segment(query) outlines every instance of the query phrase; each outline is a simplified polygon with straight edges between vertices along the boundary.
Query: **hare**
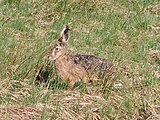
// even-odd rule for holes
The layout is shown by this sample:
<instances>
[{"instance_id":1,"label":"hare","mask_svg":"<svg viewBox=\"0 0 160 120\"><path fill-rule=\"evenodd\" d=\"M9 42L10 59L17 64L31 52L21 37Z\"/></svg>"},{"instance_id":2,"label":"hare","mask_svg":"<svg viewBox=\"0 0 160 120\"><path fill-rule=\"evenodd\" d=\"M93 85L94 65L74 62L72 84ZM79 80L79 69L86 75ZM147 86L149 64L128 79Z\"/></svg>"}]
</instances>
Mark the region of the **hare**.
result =
<instances>
[{"instance_id":1,"label":"hare","mask_svg":"<svg viewBox=\"0 0 160 120\"><path fill-rule=\"evenodd\" d=\"M55 66L55 69L59 77L63 80L67 81L69 84L69 86L73 87L76 81L77 82L78 80L82 80L86 83L89 82L93 82L98 80L101 79L105 78L107 74L110 74L111 69L113 65L112 64L109 60L100 58L94 55L80 54L73 54L68 51L66 47L66 42L68 41L69 37L69 32L70 30L68 26L66 25L65 25L60 34L60 38L54 43L52 48L49 52L48 55L50 60L54 62ZM111 74L113 73L112 71ZM111 79L113 79L112 77Z\"/></svg>"}]
</instances>

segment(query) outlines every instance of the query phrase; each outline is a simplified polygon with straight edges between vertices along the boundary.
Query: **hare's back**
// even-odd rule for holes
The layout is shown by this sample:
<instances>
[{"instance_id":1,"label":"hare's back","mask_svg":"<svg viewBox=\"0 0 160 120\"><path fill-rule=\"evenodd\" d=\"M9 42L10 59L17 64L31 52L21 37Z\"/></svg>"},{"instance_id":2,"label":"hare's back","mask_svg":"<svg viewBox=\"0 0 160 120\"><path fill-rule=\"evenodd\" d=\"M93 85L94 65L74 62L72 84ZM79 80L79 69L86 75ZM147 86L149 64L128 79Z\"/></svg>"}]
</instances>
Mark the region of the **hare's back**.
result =
<instances>
[{"instance_id":1,"label":"hare's back","mask_svg":"<svg viewBox=\"0 0 160 120\"><path fill-rule=\"evenodd\" d=\"M90 70L99 71L99 74L104 75L107 71L111 65L111 64L107 59L103 59L98 57L94 55L81 54L77 54L73 56L73 59L75 64L79 64L84 68L87 70Z\"/></svg>"}]
</instances>

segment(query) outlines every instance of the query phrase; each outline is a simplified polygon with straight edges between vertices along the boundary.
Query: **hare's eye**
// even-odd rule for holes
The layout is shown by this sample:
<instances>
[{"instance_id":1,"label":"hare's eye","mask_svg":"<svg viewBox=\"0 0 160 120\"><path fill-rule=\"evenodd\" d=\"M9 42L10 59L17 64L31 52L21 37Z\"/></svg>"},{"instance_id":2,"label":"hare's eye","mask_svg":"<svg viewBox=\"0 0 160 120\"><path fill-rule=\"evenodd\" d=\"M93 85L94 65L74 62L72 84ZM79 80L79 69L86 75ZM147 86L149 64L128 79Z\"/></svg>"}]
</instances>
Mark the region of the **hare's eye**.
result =
<instances>
[{"instance_id":1,"label":"hare's eye","mask_svg":"<svg viewBox=\"0 0 160 120\"><path fill-rule=\"evenodd\" d=\"M55 51L59 51L59 48L55 48Z\"/></svg>"}]
</instances>

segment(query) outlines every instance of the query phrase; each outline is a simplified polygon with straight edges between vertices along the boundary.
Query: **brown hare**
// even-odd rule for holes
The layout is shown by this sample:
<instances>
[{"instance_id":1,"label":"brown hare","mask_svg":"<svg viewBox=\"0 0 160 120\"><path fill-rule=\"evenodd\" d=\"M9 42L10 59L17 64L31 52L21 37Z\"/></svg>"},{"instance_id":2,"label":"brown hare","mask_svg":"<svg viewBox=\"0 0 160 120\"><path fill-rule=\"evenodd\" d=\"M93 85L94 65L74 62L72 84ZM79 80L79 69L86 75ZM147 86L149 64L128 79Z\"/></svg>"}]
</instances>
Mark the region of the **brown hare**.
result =
<instances>
[{"instance_id":1,"label":"brown hare","mask_svg":"<svg viewBox=\"0 0 160 120\"><path fill-rule=\"evenodd\" d=\"M67 52L66 43L69 38L69 28L66 24L61 32L60 37L53 45L52 49L48 53L50 60L54 62L56 71L59 77L63 80L67 81L69 84L69 85L73 87L73 86L78 80L82 80L86 83L87 82L93 81L97 81L99 79L103 79L110 74L110 79L113 79L113 72L111 72L112 66L111 62L106 59L103 59L93 55L79 54L71 54L68 50Z\"/></svg>"}]
</instances>

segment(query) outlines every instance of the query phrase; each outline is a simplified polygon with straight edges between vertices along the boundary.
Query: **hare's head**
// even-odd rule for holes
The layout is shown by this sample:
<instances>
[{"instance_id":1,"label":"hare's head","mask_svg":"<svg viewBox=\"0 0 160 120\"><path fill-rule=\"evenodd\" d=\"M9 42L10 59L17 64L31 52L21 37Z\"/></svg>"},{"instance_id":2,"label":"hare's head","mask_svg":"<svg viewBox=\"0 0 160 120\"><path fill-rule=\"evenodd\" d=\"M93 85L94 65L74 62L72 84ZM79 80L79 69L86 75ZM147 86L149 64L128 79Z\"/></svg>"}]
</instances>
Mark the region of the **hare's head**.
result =
<instances>
[{"instance_id":1,"label":"hare's head","mask_svg":"<svg viewBox=\"0 0 160 120\"><path fill-rule=\"evenodd\" d=\"M70 30L68 26L66 25L65 25L60 34L60 38L58 39L59 40L54 43L52 48L49 52L49 58L54 61L55 60L65 54L66 50L65 49L65 45L68 40L69 36L69 30Z\"/></svg>"}]
</instances>

